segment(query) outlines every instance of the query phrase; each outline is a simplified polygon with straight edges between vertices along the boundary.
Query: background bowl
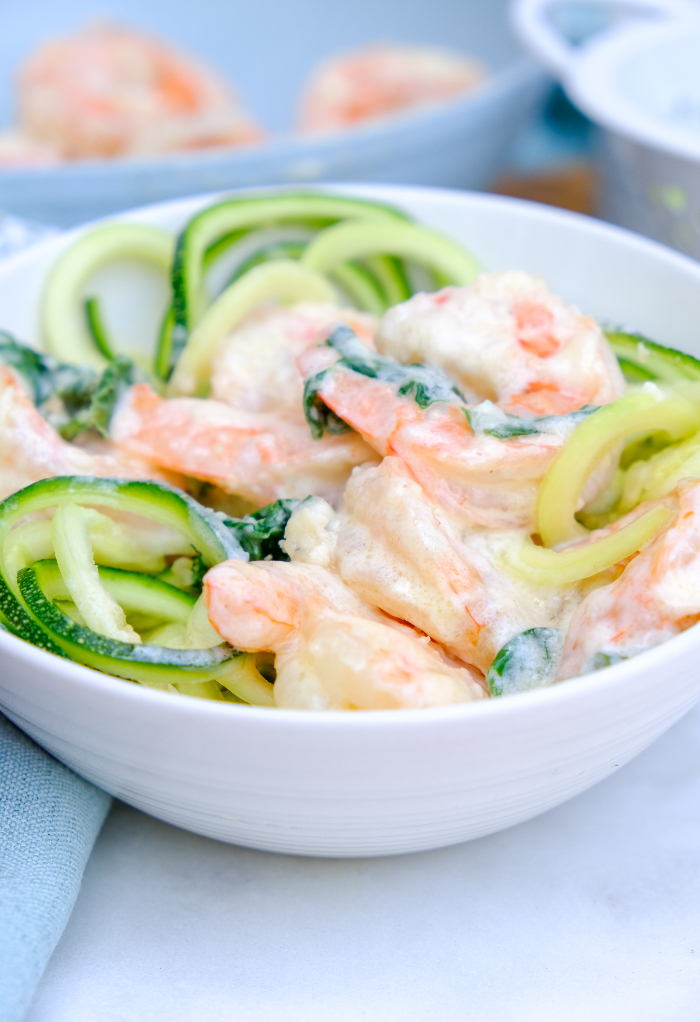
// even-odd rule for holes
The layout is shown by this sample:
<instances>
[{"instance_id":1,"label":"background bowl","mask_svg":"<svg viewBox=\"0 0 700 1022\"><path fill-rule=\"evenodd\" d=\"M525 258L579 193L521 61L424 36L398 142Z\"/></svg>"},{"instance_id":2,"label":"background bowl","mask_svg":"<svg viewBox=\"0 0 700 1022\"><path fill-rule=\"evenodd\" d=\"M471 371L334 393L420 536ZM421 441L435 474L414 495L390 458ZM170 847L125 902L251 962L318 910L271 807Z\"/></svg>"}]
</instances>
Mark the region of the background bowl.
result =
<instances>
[{"instance_id":1,"label":"background bowl","mask_svg":"<svg viewBox=\"0 0 700 1022\"><path fill-rule=\"evenodd\" d=\"M515 0L512 19L524 43L563 84L570 99L601 128L597 153L600 176L600 193L597 212L606 219L660 240L700 259L700 4L695 0L633 0L607 4L610 10L630 8L648 15L641 20L607 21L599 16L606 3L577 0L578 18L588 5L593 15L586 20L591 34L584 45L575 48L567 43L563 24L551 20L559 0Z\"/></svg>"},{"instance_id":2,"label":"background bowl","mask_svg":"<svg viewBox=\"0 0 700 1022\"><path fill-rule=\"evenodd\" d=\"M264 850L324 856L377 855L428 849L488 834L543 812L600 780L639 752L688 710L700 696L700 628L696 626L650 652L597 673L547 689L485 703L427 710L346 713L320 713L225 706L149 690L57 658L0 632L0 708L25 731L79 773L125 801L161 819L211 837ZM700 355L696 325L700 294L700 265L655 243L585 217L511 199L424 189L357 186L341 190L394 203L473 249L487 269L519 268L544 274L555 292L602 320L630 324L659 341ZM72 232L44 242L0 265L0 327L35 341L37 305L42 281L57 252L76 235ZM176 228L212 197L150 207L129 215L129 219Z\"/></svg>"},{"instance_id":3,"label":"background bowl","mask_svg":"<svg viewBox=\"0 0 700 1022\"><path fill-rule=\"evenodd\" d=\"M253 115L272 132L287 133L293 121L295 100L310 69L320 58L347 48L383 40L443 45L476 55L494 71L475 94L332 136L303 139L281 134L264 146L175 155L164 158L83 161L54 168L0 170L0 206L11 213L64 227L126 208L179 196L234 187L325 180L397 182L471 188L484 187L502 167L515 137L543 100L550 79L521 51L507 20L507 0L435 0L429 5L416 0L356 0L346 6L311 0L290 4L280 0L260 0L253 4L207 0L194 4L179 0L101 0L98 13L153 32L205 59L234 83ZM3 10L0 57L3 79L0 96L0 124L9 125L12 117L11 81L17 66L40 41L77 29L96 13L94 0L33 0L30 18L22 4Z\"/></svg>"}]
</instances>

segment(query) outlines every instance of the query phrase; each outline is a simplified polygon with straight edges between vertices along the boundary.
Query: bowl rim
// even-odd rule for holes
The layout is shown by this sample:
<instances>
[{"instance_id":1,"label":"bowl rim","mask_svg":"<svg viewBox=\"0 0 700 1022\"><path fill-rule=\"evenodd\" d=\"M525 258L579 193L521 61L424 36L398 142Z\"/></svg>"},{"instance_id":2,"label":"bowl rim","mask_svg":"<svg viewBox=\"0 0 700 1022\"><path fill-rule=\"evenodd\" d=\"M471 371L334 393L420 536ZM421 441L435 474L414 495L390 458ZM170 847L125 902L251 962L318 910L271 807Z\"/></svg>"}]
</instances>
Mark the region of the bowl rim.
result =
<instances>
[{"instance_id":1,"label":"bowl rim","mask_svg":"<svg viewBox=\"0 0 700 1022\"><path fill-rule=\"evenodd\" d=\"M668 21L660 24L656 21L627 28L624 32L612 33L575 57L568 66L563 86L569 97L587 116L606 129L647 146L687 160L700 161L700 135L666 123L652 113L645 110L627 97L620 83L620 77L626 62L677 41L687 42L690 36L700 45L700 8L697 15Z\"/></svg>"},{"instance_id":2,"label":"bowl rim","mask_svg":"<svg viewBox=\"0 0 700 1022\"><path fill-rule=\"evenodd\" d=\"M679 658L700 645L700 622L650 650L605 668L545 687L495 699L491 698L471 702L413 709L365 710L354 713L337 710L310 710L258 707L185 697L110 675L49 653L8 632L0 632L0 651L18 655L29 667L35 666L38 673L62 676L77 686L120 700L165 708L178 715L197 716L204 720L231 721L232 728L240 720L249 720L260 725L306 727L332 726L352 729L405 727L406 722L422 725L441 722L466 722L485 716L496 719L522 715L530 707L532 712L540 713L540 709L573 706L599 693L614 695L615 690L625 689L638 673L662 669L669 659L669 649Z\"/></svg>"},{"instance_id":3,"label":"bowl rim","mask_svg":"<svg viewBox=\"0 0 700 1022\"><path fill-rule=\"evenodd\" d=\"M173 712L204 715L204 719L244 719L295 726L329 724L345 728L393 726L410 722L467 721L483 715L507 717L529 707L568 705L599 691L625 687L639 669L663 667L669 651L682 657L688 646L691 650L700 638L700 622L655 647L620 663L549 686L501 698L415 709L365 710L360 712L300 710L239 705L179 696L113 676L49 653L4 630L0 630L0 648L36 667L37 671L66 677L84 688L95 688L118 699L157 700L153 705L169 706ZM423 186L336 182L315 184L262 186L188 196L137 207L57 232L0 262L0 278L31 263L45 251L102 223L118 220L148 220L155 210L167 215L181 211L188 218L201 206L231 195L277 192L321 191L360 195L398 202L423 197L441 201L504 210L515 208L536 218L572 226L633 243L635 248L663 258L697 275L700 288L700 263L660 243L620 227L580 213L522 199L480 192Z\"/></svg>"}]
</instances>

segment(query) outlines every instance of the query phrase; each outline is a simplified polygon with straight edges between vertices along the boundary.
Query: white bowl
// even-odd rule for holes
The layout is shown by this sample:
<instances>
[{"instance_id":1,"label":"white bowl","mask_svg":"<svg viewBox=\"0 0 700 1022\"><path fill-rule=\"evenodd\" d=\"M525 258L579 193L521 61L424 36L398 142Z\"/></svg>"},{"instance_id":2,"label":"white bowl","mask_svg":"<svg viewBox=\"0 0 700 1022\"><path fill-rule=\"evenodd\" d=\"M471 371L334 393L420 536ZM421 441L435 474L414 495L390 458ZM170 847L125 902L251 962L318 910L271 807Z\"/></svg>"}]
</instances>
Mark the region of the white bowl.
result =
<instances>
[{"instance_id":1,"label":"white bowl","mask_svg":"<svg viewBox=\"0 0 700 1022\"><path fill-rule=\"evenodd\" d=\"M700 629L696 626L652 651L589 676L543 690L484 703L427 710L344 713L297 712L222 705L154 691L98 673L47 654L10 635L0 633L0 705L11 719L73 769L123 800L155 816L198 833L258 849L310 855L359 856L425 850L485 835L535 816L599 781L638 753L679 718L700 696ZM595 220L516 200L435 190L368 186L341 189L401 205L425 223L447 232L478 254L486 269L520 268L545 274L554 291L598 318L632 325L662 342L700 354L696 325L700 294L700 265L656 244ZM34 340L37 298L48 265L74 234L52 238L0 266L0 327ZM128 217L175 228L214 197L153 206Z\"/></svg>"},{"instance_id":2,"label":"white bowl","mask_svg":"<svg viewBox=\"0 0 700 1022\"><path fill-rule=\"evenodd\" d=\"M214 0L195 5L184 0L102 0L98 13L156 33L206 60L237 85L252 114L277 135L264 145L151 158L79 161L56 167L0 170L0 207L14 214L61 227L143 204L213 190L305 181L374 181L475 188L485 187L505 163L514 138L540 106L550 80L529 57L524 56L507 22L507 0L435 0L429 6L417 0L357 0L346 6L311 0L291 4L280 0L259 0L255 5ZM296 97L312 65L333 52L384 40L449 46L482 59L493 72L473 94L332 135L303 138L289 134ZM94 0L32 0L32 17L23 6L3 5L0 39L0 125L9 123L12 115L11 72L42 40L74 30L96 14Z\"/></svg>"},{"instance_id":3,"label":"white bowl","mask_svg":"<svg viewBox=\"0 0 700 1022\"><path fill-rule=\"evenodd\" d=\"M557 0L516 0L512 10L514 22L524 42L562 82L571 100L601 128L598 152L601 186L598 213L606 219L660 240L700 259L700 4L695 0L624 0L620 6L647 10L643 21L624 20L593 36L584 46L574 49L557 32L547 15ZM601 6L598 0L587 0L595 9Z\"/></svg>"}]
</instances>

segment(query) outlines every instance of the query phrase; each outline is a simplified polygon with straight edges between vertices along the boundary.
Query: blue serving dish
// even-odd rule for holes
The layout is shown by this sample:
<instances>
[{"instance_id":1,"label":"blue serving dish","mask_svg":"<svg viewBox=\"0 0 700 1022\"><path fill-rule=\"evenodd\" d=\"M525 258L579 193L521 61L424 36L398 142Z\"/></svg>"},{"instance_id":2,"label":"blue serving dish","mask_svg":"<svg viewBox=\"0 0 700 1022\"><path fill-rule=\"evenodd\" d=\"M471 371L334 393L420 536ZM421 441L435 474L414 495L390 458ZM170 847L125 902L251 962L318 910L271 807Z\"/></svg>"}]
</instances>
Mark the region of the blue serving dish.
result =
<instances>
[{"instance_id":1,"label":"blue serving dish","mask_svg":"<svg viewBox=\"0 0 700 1022\"><path fill-rule=\"evenodd\" d=\"M15 69L40 41L76 30L93 16L108 17L155 33L206 60L232 82L255 117L275 135L271 141L254 147L212 150L164 157L77 161L57 167L0 170L0 207L13 214L65 227L123 209L190 194L246 186L322 181L366 181L474 188L484 187L504 165L515 138L540 105L550 79L522 53L508 23L506 0L434 0L430 5L412 0L357 0L346 6L311 0L290 4L277 0L259 0L254 4L216 0L105 0L97 8L92 0L32 0L31 19L22 5L5 9L0 37L0 125L12 122L12 80ZM492 69L489 78L471 95L332 135L312 138L295 137L291 132L295 100L311 67L321 58L344 49L383 40L444 45L475 55Z\"/></svg>"}]
</instances>

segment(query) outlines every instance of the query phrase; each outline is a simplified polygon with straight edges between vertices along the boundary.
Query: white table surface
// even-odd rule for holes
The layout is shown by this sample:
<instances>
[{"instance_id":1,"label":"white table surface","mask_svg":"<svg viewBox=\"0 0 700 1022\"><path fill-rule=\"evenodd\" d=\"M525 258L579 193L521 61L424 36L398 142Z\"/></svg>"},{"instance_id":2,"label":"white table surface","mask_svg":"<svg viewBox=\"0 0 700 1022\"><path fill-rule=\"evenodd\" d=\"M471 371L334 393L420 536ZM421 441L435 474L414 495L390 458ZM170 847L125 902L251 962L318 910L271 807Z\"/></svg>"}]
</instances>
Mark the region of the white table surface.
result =
<instances>
[{"instance_id":1,"label":"white table surface","mask_svg":"<svg viewBox=\"0 0 700 1022\"><path fill-rule=\"evenodd\" d=\"M370 1022L555 1022L697 1022L700 1017L700 706L650 749L610 779L546 815L498 835L435 852L372 860L317 860L258 853L194 836L116 804L95 847L74 913L42 980L26 1022Z\"/></svg>"}]
</instances>

